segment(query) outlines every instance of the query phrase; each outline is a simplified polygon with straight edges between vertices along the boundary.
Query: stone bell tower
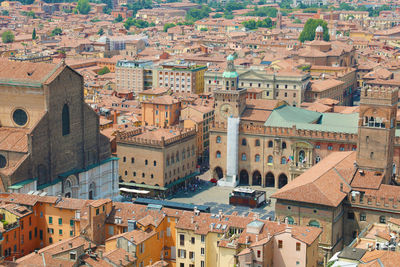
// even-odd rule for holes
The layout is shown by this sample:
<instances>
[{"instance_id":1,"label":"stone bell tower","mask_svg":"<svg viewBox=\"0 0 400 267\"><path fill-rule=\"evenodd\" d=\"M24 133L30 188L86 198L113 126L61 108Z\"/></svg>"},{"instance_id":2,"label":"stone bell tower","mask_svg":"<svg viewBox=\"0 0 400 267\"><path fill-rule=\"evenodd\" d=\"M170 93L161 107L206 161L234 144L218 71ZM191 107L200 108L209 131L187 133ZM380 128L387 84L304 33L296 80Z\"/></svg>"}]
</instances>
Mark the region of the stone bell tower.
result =
<instances>
[{"instance_id":1,"label":"stone bell tower","mask_svg":"<svg viewBox=\"0 0 400 267\"><path fill-rule=\"evenodd\" d=\"M361 91L360 109L358 127L358 140L357 163L360 169L381 172L385 175L384 183L389 183L392 177L393 165L394 142L396 125L396 118L398 98L398 88L386 86L379 87L377 86L366 86Z\"/></svg>"}]
</instances>

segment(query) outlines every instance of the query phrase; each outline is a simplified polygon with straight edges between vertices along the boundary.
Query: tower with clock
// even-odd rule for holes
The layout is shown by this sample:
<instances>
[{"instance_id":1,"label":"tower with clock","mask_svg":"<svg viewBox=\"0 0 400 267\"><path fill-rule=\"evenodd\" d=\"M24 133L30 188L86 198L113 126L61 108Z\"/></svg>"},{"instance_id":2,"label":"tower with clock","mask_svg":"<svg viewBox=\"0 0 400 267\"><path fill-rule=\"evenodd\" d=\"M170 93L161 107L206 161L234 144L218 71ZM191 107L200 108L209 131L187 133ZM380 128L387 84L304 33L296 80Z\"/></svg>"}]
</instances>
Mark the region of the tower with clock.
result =
<instances>
[{"instance_id":1,"label":"tower with clock","mask_svg":"<svg viewBox=\"0 0 400 267\"><path fill-rule=\"evenodd\" d=\"M228 117L233 117L237 118L241 115L245 108L246 104L246 89L238 88L238 78L239 76L235 69L234 64L234 56L230 54L227 58L227 67L223 74L223 85L222 90L214 90L215 108L215 120L219 122L226 122Z\"/></svg>"}]
</instances>

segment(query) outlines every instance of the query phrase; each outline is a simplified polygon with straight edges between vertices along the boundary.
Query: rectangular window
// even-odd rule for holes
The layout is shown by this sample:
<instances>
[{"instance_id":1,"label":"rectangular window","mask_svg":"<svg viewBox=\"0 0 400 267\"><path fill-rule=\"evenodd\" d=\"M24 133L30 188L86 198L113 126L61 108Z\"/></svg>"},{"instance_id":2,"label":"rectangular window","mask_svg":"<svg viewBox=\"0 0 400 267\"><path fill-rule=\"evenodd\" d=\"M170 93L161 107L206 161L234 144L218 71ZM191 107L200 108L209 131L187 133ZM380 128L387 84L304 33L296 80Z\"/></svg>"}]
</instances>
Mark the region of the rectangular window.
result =
<instances>
[{"instance_id":1,"label":"rectangular window","mask_svg":"<svg viewBox=\"0 0 400 267\"><path fill-rule=\"evenodd\" d=\"M301 243L297 242L296 245L296 251L300 251L301 247Z\"/></svg>"},{"instance_id":2,"label":"rectangular window","mask_svg":"<svg viewBox=\"0 0 400 267\"><path fill-rule=\"evenodd\" d=\"M360 216L360 221L366 221L366 214L365 213L361 213Z\"/></svg>"},{"instance_id":3,"label":"rectangular window","mask_svg":"<svg viewBox=\"0 0 400 267\"><path fill-rule=\"evenodd\" d=\"M29 231L29 240L32 240L32 231Z\"/></svg>"},{"instance_id":4,"label":"rectangular window","mask_svg":"<svg viewBox=\"0 0 400 267\"><path fill-rule=\"evenodd\" d=\"M354 220L354 216L355 218L354 213L355 212L348 212L348 216L347 216L349 220Z\"/></svg>"},{"instance_id":5,"label":"rectangular window","mask_svg":"<svg viewBox=\"0 0 400 267\"><path fill-rule=\"evenodd\" d=\"M185 239L183 234L181 234L180 237L180 245L183 246L184 246L184 244L185 240L183 239Z\"/></svg>"},{"instance_id":6,"label":"rectangular window","mask_svg":"<svg viewBox=\"0 0 400 267\"><path fill-rule=\"evenodd\" d=\"M34 236L36 239L37 235L37 230L38 230L36 226L34 229Z\"/></svg>"},{"instance_id":7,"label":"rectangular window","mask_svg":"<svg viewBox=\"0 0 400 267\"><path fill-rule=\"evenodd\" d=\"M201 248L201 255L204 255L205 253L205 248Z\"/></svg>"},{"instance_id":8,"label":"rectangular window","mask_svg":"<svg viewBox=\"0 0 400 267\"><path fill-rule=\"evenodd\" d=\"M39 230L39 236L40 240L43 240L43 231L41 230Z\"/></svg>"},{"instance_id":9,"label":"rectangular window","mask_svg":"<svg viewBox=\"0 0 400 267\"><path fill-rule=\"evenodd\" d=\"M74 234L73 230L70 231L70 236L72 237Z\"/></svg>"},{"instance_id":10,"label":"rectangular window","mask_svg":"<svg viewBox=\"0 0 400 267\"><path fill-rule=\"evenodd\" d=\"M74 220L70 220L70 226L73 227L74 225Z\"/></svg>"},{"instance_id":11,"label":"rectangular window","mask_svg":"<svg viewBox=\"0 0 400 267\"><path fill-rule=\"evenodd\" d=\"M194 244L195 244L195 238L193 236L191 239L191 243Z\"/></svg>"},{"instance_id":12,"label":"rectangular window","mask_svg":"<svg viewBox=\"0 0 400 267\"><path fill-rule=\"evenodd\" d=\"M96 211L96 215L99 215L99 209L97 207Z\"/></svg>"},{"instance_id":13,"label":"rectangular window","mask_svg":"<svg viewBox=\"0 0 400 267\"><path fill-rule=\"evenodd\" d=\"M201 235L201 243L204 243L205 241L205 235Z\"/></svg>"},{"instance_id":14,"label":"rectangular window","mask_svg":"<svg viewBox=\"0 0 400 267\"><path fill-rule=\"evenodd\" d=\"M59 235L62 235L63 233L62 229L59 229Z\"/></svg>"},{"instance_id":15,"label":"rectangular window","mask_svg":"<svg viewBox=\"0 0 400 267\"><path fill-rule=\"evenodd\" d=\"M257 250L257 258L260 258L261 256L261 251L259 250Z\"/></svg>"},{"instance_id":16,"label":"rectangular window","mask_svg":"<svg viewBox=\"0 0 400 267\"><path fill-rule=\"evenodd\" d=\"M190 251L189 254L189 259L194 259L194 254L195 256L194 252Z\"/></svg>"},{"instance_id":17,"label":"rectangular window","mask_svg":"<svg viewBox=\"0 0 400 267\"><path fill-rule=\"evenodd\" d=\"M203 261L201 261L201 267L205 267L205 262Z\"/></svg>"},{"instance_id":18,"label":"rectangular window","mask_svg":"<svg viewBox=\"0 0 400 267\"><path fill-rule=\"evenodd\" d=\"M49 220L49 224L52 224L53 223L53 219L50 215Z\"/></svg>"},{"instance_id":19,"label":"rectangular window","mask_svg":"<svg viewBox=\"0 0 400 267\"><path fill-rule=\"evenodd\" d=\"M283 248L283 241L282 240L278 240L278 248Z\"/></svg>"},{"instance_id":20,"label":"rectangular window","mask_svg":"<svg viewBox=\"0 0 400 267\"><path fill-rule=\"evenodd\" d=\"M59 225L62 225L62 218L59 218L58 221Z\"/></svg>"}]
</instances>

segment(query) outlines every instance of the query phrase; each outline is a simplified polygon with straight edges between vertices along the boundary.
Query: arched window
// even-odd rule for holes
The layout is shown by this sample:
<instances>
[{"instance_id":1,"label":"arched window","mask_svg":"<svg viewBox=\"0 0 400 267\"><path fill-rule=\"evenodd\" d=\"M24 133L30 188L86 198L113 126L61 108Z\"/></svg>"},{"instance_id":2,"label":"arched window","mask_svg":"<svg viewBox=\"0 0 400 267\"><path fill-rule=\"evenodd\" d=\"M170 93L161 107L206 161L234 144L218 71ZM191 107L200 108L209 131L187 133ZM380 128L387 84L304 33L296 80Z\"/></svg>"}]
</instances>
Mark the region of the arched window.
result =
<instances>
[{"instance_id":1,"label":"arched window","mask_svg":"<svg viewBox=\"0 0 400 267\"><path fill-rule=\"evenodd\" d=\"M283 164L283 165L287 163L287 161L285 157L282 157L281 160L281 164Z\"/></svg>"},{"instance_id":2,"label":"arched window","mask_svg":"<svg viewBox=\"0 0 400 267\"><path fill-rule=\"evenodd\" d=\"M185 149L183 149L182 152L182 160L184 160L186 155L185 154Z\"/></svg>"},{"instance_id":3,"label":"arched window","mask_svg":"<svg viewBox=\"0 0 400 267\"><path fill-rule=\"evenodd\" d=\"M95 188L95 184L93 181L89 186L89 199L94 199L96 195Z\"/></svg>"},{"instance_id":4,"label":"arched window","mask_svg":"<svg viewBox=\"0 0 400 267\"><path fill-rule=\"evenodd\" d=\"M69 108L68 104L64 104L62 111L62 135L64 136L69 134L70 132L70 115Z\"/></svg>"},{"instance_id":5,"label":"arched window","mask_svg":"<svg viewBox=\"0 0 400 267\"><path fill-rule=\"evenodd\" d=\"M255 156L255 162L259 162L260 160L260 156L261 155L257 154Z\"/></svg>"},{"instance_id":6,"label":"arched window","mask_svg":"<svg viewBox=\"0 0 400 267\"><path fill-rule=\"evenodd\" d=\"M156 161L153 161L153 165L156 166L157 165Z\"/></svg>"},{"instance_id":7,"label":"arched window","mask_svg":"<svg viewBox=\"0 0 400 267\"><path fill-rule=\"evenodd\" d=\"M273 163L273 156L269 155L268 158L268 163L271 164Z\"/></svg>"},{"instance_id":8,"label":"arched window","mask_svg":"<svg viewBox=\"0 0 400 267\"><path fill-rule=\"evenodd\" d=\"M315 220L312 220L309 222L309 226L316 227L320 228L320 223L319 222Z\"/></svg>"},{"instance_id":9,"label":"arched window","mask_svg":"<svg viewBox=\"0 0 400 267\"><path fill-rule=\"evenodd\" d=\"M245 153L242 153L241 159L242 161L246 161L247 159L247 157Z\"/></svg>"},{"instance_id":10,"label":"arched window","mask_svg":"<svg viewBox=\"0 0 400 267\"><path fill-rule=\"evenodd\" d=\"M271 141L268 141L268 147L271 148L273 147L273 141L269 140Z\"/></svg>"},{"instance_id":11,"label":"arched window","mask_svg":"<svg viewBox=\"0 0 400 267\"><path fill-rule=\"evenodd\" d=\"M344 151L345 150L344 145L340 145L339 150L340 151Z\"/></svg>"},{"instance_id":12,"label":"arched window","mask_svg":"<svg viewBox=\"0 0 400 267\"><path fill-rule=\"evenodd\" d=\"M216 138L216 143L221 143L221 138L222 137L218 136Z\"/></svg>"},{"instance_id":13,"label":"arched window","mask_svg":"<svg viewBox=\"0 0 400 267\"><path fill-rule=\"evenodd\" d=\"M218 151L216 153L216 158L221 158L221 153L222 152Z\"/></svg>"},{"instance_id":14,"label":"arched window","mask_svg":"<svg viewBox=\"0 0 400 267\"><path fill-rule=\"evenodd\" d=\"M255 141L255 146L260 146L260 141L261 140L257 139Z\"/></svg>"},{"instance_id":15,"label":"arched window","mask_svg":"<svg viewBox=\"0 0 400 267\"><path fill-rule=\"evenodd\" d=\"M176 162L179 162L179 152L177 150L176 155Z\"/></svg>"},{"instance_id":16,"label":"arched window","mask_svg":"<svg viewBox=\"0 0 400 267\"><path fill-rule=\"evenodd\" d=\"M315 164L316 163L320 162L321 158L320 160L320 156L316 156L315 160Z\"/></svg>"},{"instance_id":17,"label":"arched window","mask_svg":"<svg viewBox=\"0 0 400 267\"><path fill-rule=\"evenodd\" d=\"M293 217L289 216L288 215L285 219L286 223L292 225L294 224L294 220Z\"/></svg>"},{"instance_id":18,"label":"arched window","mask_svg":"<svg viewBox=\"0 0 400 267\"><path fill-rule=\"evenodd\" d=\"M246 146L247 145L247 141L244 137L242 140L242 146Z\"/></svg>"},{"instance_id":19,"label":"arched window","mask_svg":"<svg viewBox=\"0 0 400 267\"><path fill-rule=\"evenodd\" d=\"M282 142L282 149L286 149L287 147L286 142Z\"/></svg>"},{"instance_id":20,"label":"arched window","mask_svg":"<svg viewBox=\"0 0 400 267\"><path fill-rule=\"evenodd\" d=\"M168 154L166 161L166 165L169 166L170 162L169 156Z\"/></svg>"}]
</instances>

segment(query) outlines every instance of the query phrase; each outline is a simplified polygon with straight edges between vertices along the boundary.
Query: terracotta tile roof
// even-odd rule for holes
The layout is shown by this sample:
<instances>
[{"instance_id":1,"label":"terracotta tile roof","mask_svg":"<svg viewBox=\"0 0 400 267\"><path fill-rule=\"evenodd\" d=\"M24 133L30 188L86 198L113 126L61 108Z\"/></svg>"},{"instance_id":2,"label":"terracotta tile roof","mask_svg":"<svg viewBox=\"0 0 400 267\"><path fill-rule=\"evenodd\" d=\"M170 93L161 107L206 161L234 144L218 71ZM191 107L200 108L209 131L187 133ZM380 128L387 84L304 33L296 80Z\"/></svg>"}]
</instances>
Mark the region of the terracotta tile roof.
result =
<instances>
[{"instance_id":1,"label":"terracotta tile roof","mask_svg":"<svg viewBox=\"0 0 400 267\"><path fill-rule=\"evenodd\" d=\"M356 172L351 183L352 188L369 189L379 189L379 186L380 187L384 177L383 173L379 172L365 170L361 170Z\"/></svg>"},{"instance_id":2,"label":"terracotta tile roof","mask_svg":"<svg viewBox=\"0 0 400 267\"><path fill-rule=\"evenodd\" d=\"M126 266L130 263L134 262L138 259L132 255L132 254L121 248L117 248L117 249L111 251L103 254L103 258L106 260L107 260L114 264L112 266L116 265L120 266L120 261L122 261L122 266Z\"/></svg>"},{"instance_id":3,"label":"terracotta tile roof","mask_svg":"<svg viewBox=\"0 0 400 267\"><path fill-rule=\"evenodd\" d=\"M389 251L378 250L374 250L372 251L367 251L361 260L362 264L358 265L360 266L367 267L383 267L381 266L390 267L395 267L399 266L400 258L400 254L399 252Z\"/></svg>"},{"instance_id":4,"label":"terracotta tile roof","mask_svg":"<svg viewBox=\"0 0 400 267\"><path fill-rule=\"evenodd\" d=\"M336 207L343 201L350 189L346 184L350 182L351 177L354 172L353 162L355 161L356 153L353 151L349 152L338 152L332 153L320 162L312 167L307 171L289 183L271 196L272 198L310 203ZM343 192L340 191L340 187L343 182Z\"/></svg>"},{"instance_id":5,"label":"terracotta tile roof","mask_svg":"<svg viewBox=\"0 0 400 267\"><path fill-rule=\"evenodd\" d=\"M19 62L14 61L10 61L6 59L0 59L0 80L11 81L11 80L27 82L33 82L31 81L40 82L45 82L50 76L54 72L60 67L54 64L44 63Z\"/></svg>"},{"instance_id":6,"label":"terracotta tile roof","mask_svg":"<svg viewBox=\"0 0 400 267\"><path fill-rule=\"evenodd\" d=\"M18 152L22 152L27 153L28 151L28 135L29 129L20 128L16 128L0 127L0 150L7 151Z\"/></svg>"},{"instance_id":7,"label":"terracotta tile roof","mask_svg":"<svg viewBox=\"0 0 400 267\"><path fill-rule=\"evenodd\" d=\"M314 92L322 92L330 89L344 84L344 82L339 80L333 79L327 79L325 80L316 80L311 82L311 90Z\"/></svg>"}]
</instances>

